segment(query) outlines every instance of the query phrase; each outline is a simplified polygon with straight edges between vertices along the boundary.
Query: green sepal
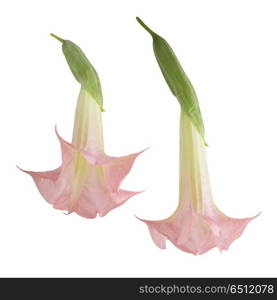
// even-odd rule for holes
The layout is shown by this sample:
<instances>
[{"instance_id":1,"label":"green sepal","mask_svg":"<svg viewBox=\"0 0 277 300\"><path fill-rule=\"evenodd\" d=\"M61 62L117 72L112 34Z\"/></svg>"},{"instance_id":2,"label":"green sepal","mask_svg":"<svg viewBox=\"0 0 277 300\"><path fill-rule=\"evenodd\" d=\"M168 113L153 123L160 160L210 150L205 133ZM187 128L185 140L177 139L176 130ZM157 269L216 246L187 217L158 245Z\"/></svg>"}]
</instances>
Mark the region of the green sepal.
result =
<instances>
[{"instance_id":1,"label":"green sepal","mask_svg":"<svg viewBox=\"0 0 277 300\"><path fill-rule=\"evenodd\" d=\"M64 55L71 70L76 80L81 84L82 88L86 90L93 98L97 102L100 107L102 111L104 111L103 106L103 99L100 81L98 75L96 71L92 65L79 46L68 40L64 40L53 34L50 34L62 43L62 48Z\"/></svg>"},{"instance_id":2,"label":"green sepal","mask_svg":"<svg viewBox=\"0 0 277 300\"><path fill-rule=\"evenodd\" d=\"M163 75L170 89L173 94L178 100L181 106L184 111L189 117L191 121L203 139L206 146L207 144L205 141L205 132L204 125L196 93L190 81L184 71L180 63L173 50L164 38L163 38L151 30L141 19L137 17L136 19L140 24L146 30L150 33L153 39L153 47L156 58Z\"/></svg>"}]
</instances>

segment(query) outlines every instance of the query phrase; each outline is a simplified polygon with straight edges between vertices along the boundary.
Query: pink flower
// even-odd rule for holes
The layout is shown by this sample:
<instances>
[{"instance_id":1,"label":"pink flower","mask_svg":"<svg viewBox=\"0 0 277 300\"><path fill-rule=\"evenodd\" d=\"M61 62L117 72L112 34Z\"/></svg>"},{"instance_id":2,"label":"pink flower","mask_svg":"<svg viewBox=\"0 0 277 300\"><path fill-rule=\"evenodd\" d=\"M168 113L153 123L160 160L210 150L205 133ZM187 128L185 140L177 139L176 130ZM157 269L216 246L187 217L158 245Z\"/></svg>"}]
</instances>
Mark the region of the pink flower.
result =
<instances>
[{"instance_id":1,"label":"pink flower","mask_svg":"<svg viewBox=\"0 0 277 300\"><path fill-rule=\"evenodd\" d=\"M75 120L72 143L68 143L60 137L56 131L61 146L62 158L62 165L55 170L43 172L23 171L31 175L39 191L46 201L52 204L54 208L67 211L70 213L74 212L83 217L90 218L95 218L97 215L102 216L106 215L110 210L119 206L126 202L130 197L139 193L120 189L121 182L129 172L136 158L141 152L121 157L112 157L105 154L102 127L102 94L99 80L96 72L79 47L71 42L58 38L63 44L63 50L68 63L77 80L81 83L81 90L78 99L75 116Z\"/></svg>"},{"instance_id":2,"label":"pink flower","mask_svg":"<svg viewBox=\"0 0 277 300\"><path fill-rule=\"evenodd\" d=\"M218 247L221 250L227 250L232 242L242 234L247 224L255 217L239 219L226 216L217 208L213 201L210 186L205 149L202 138L196 130L185 113L181 110L180 131L180 185L179 204L175 212L169 217L165 219L157 221L153 221L140 219L146 223L155 244L162 249L166 249L166 240L170 241L178 248L184 251L195 254L202 254L214 247Z\"/></svg>"},{"instance_id":3,"label":"pink flower","mask_svg":"<svg viewBox=\"0 0 277 300\"><path fill-rule=\"evenodd\" d=\"M179 203L175 212L169 217L165 219L156 221L139 219L147 224L149 231L154 242L159 248L166 249L166 240L171 241L176 247L184 251L195 254L202 254L214 247L218 247L221 250L227 250L231 243L242 234L247 224L256 217L240 219L232 218L225 215L217 208L213 201L210 185L205 151L204 126L196 94L193 87L172 49L166 41L147 26L143 22L140 18L137 18L138 22L150 33L153 39L153 45L155 56L164 77L171 91L179 102L181 107L180 128L180 134Z\"/></svg>"}]
</instances>

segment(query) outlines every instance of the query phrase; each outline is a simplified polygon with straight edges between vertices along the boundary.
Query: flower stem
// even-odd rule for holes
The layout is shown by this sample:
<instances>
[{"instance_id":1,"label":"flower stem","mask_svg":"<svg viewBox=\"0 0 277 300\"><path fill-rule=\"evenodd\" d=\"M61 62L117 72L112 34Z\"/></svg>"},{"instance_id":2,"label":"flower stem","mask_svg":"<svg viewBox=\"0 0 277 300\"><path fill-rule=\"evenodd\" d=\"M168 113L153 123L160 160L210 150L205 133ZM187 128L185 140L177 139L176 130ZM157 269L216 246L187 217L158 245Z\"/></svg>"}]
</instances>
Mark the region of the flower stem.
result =
<instances>
[{"instance_id":1,"label":"flower stem","mask_svg":"<svg viewBox=\"0 0 277 300\"><path fill-rule=\"evenodd\" d=\"M56 35L52 33L50 35L62 43L65 41L66 40L64 40Z\"/></svg>"},{"instance_id":2,"label":"flower stem","mask_svg":"<svg viewBox=\"0 0 277 300\"><path fill-rule=\"evenodd\" d=\"M157 34L149 28L139 17L136 17L136 19L141 26L148 32L153 36Z\"/></svg>"}]
</instances>

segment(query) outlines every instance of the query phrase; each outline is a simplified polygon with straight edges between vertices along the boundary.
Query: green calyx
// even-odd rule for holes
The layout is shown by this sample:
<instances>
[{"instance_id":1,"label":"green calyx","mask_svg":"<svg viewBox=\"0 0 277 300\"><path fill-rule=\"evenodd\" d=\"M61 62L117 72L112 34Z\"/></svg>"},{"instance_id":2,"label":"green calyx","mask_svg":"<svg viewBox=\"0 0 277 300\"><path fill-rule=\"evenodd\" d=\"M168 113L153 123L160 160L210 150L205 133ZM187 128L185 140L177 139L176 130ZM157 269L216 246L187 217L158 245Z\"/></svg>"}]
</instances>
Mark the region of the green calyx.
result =
<instances>
[{"instance_id":1,"label":"green calyx","mask_svg":"<svg viewBox=\"0 0 277 300\"><path fill-rule=\"evenodd\" d=\"M190 81L184 71L180 63L173 50L164 38L163 38L150 29L141 19L137 17L136 19L139 23L145 30L149 32L153 39L153 47L156 58L163 75L170 89L173 94L178 100L180 104L181 108L189 117L192 123L195 127L203 139L206 146L207 144L205 141L205 132L204 125L196 93Z\"/></svg>"},{"instance_id":2,"label":"green calyx","mask_svg":"<svg viewBox=\"0 0 277 300\"><path fill-rule=\"evenodd\" d=\"M72 42L68 40L64 40L54 34L50 35L62 43L62 48L64 55L71 70L76 80L81 84L82 88L86 90L93 98L97 102L100 107L102 111L104 111L103 106L103 99L100 81L98 75L96 71L83 52L77 45Z\"/></svg>"}]
</instances>

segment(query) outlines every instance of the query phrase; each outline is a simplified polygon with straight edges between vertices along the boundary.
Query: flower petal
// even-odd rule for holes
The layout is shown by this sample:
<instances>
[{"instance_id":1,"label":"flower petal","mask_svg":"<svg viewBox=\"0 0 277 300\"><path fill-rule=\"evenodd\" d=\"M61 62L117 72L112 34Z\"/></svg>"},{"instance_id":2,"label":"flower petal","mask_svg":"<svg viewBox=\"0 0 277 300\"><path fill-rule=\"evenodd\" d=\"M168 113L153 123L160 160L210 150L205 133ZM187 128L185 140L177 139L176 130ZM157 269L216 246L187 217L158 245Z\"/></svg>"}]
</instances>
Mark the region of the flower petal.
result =
<instances>
[{"instance_id":1,"label":"flower petal","mask_svg":"<svg viewBox=\"0 0 277 300\"><path fill-rule=\"evenodd\" d=\"M212 214L203 217L209 225L214 235L215 240L218 248L222 251L223 250L228 250L229 247L234 240L240 237L249 222L255 218L260 215L260 213L253 217L247 218L232 218L225 215L221 212L215 207L215 209Z\"/></svg>"},{"instance_id":2,"label":"flower petal","mask_svg":"<svg viewBox=\"0 0 277 300\"><path fill-rule=\"evenodd\" d=\"M193 210L189 207L182 210L177 210L175 214L168 218L163 220L156 221L140 220L146 223L150 232L152 238L155 244L160 248L165 250L165 243L166 239L170 240L176 247L183 251L197 255L198 254L202 254L206 252L212 248L216 246L215 240L213 234L208 225L199 215L195 214Z\"/></svg>"},{"instance_id":3,"label":"flower petal","mask_svg":"<svg viewBox=\"0 0 277 300\"><path fill-rule=\"evenodd\" d=\"M42 196L57 209L68 211L68 213L75 212L80 215L87 218L95 218L97 215L102 216L106 215L110 210L121 205L131 197L139 193L119 189L120 183L130 170L136 158L141 152L122 157L112 157L99 153L91 153L81 150L79 151L76 147L62 139L56 129L56 133L61 146L62 156L62 166L52 171L42 172L36 172L21 170L32 176Z\"/></svg>"},{"instance_id":4,"label":"flower petal","mask_svg":"<svg viewBox=\"0 0 277 300\"><path fill-rule=\"evenodd\" d=\"M135 160L144 150L143 151L126 156L116 158L112 160L107 164L105 164L105 174L107 185L110 187L111 191L116 191L120 186L123 180L129 172L131 169L133 165Z\"/></svg>"},{"instance_id":5,"label":"flower petal","mask_svg":"<svg viewBox=\"0 0 277 300\"><path fill-rule=\"evenodd\" d=\"M55 132L58 139L59 140L62 154L62 162L63 164L69 161L73 158L75 154L78 150L75 146L64 140L59 134L56 125L55 128Z\"/></svg>"},{"instance_id":6,"label":"flower petal","mask_svg":"<svg viewBox=\"0 0 277 300\"><path fill-rule=\"evenodd\" d=\"M40 172L36 172L24 170L20 168L19 169L24 172L30 175L33 179L39 191L44 198L44 199L50 203L54 203L58 193L58 186L56 185L56 181L61 171L61 167L51 171Z\"/></svg>"},{"instance_id":7,"label":"flower petal","mask_svg":"<svg viewBox=\"0 0 277 300\"><path fill-rule=\"evenodd\" d=\"M168 218L163 220L155 221L145 220L137 218L147 224L152 239L157 246L162 249L166 249L166 239L170 240L176 247L183 251L194 254L202 254L217 246L220 251L227 250L232 242L236 239L240 237L248 223L259 215L249 218L240 219L227 217L217 209L212 217L204 216L187 207L179 210L177 209L175 214Z\"/></svg>"}]
</instances>

